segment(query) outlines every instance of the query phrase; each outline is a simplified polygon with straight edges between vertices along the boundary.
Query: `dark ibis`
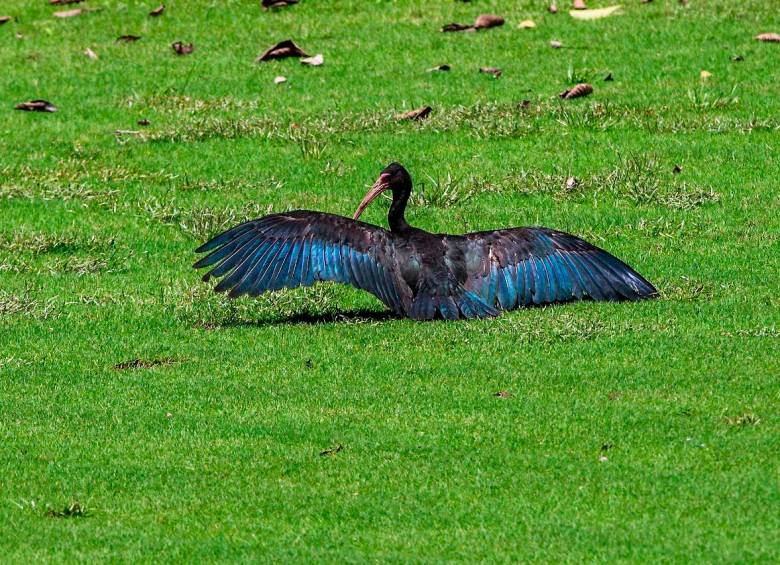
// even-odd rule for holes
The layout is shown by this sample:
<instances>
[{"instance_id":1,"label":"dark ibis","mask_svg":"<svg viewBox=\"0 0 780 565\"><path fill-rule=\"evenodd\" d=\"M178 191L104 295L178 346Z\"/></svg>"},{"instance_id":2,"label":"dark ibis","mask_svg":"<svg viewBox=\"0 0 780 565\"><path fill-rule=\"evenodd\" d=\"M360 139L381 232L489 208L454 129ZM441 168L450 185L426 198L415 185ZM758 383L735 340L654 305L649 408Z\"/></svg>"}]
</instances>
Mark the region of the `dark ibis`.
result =
<instances>
[{"instance_id":1,"label":"dark ibis","mask_svg":"<svg viewBox=\"0 0 780 565\"><path fill-rule=\"evenodd\" d=\"M602 301L636 300L655 297L658 293L651 283L615 256L573 235L544 227L522 227L470 233L463 235L435 234L410 226L403 216L412 190L412 179L404 167L394 162L385 168L359 205L353 219L317 211L299 210L268 215L236 226L214 237L195 251L208 254L195 263L194 268L212 267L202 280L222 276L214 291L227 292L232 298L329 281L349 284L373 294L396 314L418 320L496 317L501 311L522 307L586 299ZM388 215L389 230L357 220L369 204L386 190L393 193Z\"/></svg>"}]
</instances>

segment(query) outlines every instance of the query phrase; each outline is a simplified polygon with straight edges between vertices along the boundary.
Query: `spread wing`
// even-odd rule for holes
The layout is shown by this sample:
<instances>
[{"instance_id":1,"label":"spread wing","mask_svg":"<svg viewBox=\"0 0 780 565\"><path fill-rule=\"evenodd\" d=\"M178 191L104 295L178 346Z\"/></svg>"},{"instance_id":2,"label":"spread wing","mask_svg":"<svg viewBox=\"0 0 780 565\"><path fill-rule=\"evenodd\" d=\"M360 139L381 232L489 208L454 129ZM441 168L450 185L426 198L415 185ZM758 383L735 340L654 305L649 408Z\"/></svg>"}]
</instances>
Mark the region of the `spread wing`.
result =
<instances>
[{"instance_id":1,"label":"spread wing","mask_svg":"<svg viewBox=\"0 0 780 565\"><path fill-rule=\"evenodd\" d=\"M609 253L573 235L545 228L518 228L466 234L465 254L468 276L464 286L477 294L489 305L496 305L503 309L588 298L607 301L632 300L655 297L657 292L653 285L630 267Z\"/></svg>"},{"instance_id":2,"label":"spread wing","mask_svg":"<svg viewBox=\"0 0 780 565\"><path fill-rule=\"evenodd\" d=\"M218 292L228 292L231 298L247 294L255 296L267 291L311 285L318 281L332 281L349 284L372 293L397 313L403 312L403 304L409 303L410 291L401 279L394 261L394 248L391 233L382 228L340 216L312 211L300 210L270 215L238 225L215 237L198 248L196 252L211 252L194 264L194 268L213 267L202 279L207 282L211 277L223 277L214 290Z\"/></svg>"}]
</instances>

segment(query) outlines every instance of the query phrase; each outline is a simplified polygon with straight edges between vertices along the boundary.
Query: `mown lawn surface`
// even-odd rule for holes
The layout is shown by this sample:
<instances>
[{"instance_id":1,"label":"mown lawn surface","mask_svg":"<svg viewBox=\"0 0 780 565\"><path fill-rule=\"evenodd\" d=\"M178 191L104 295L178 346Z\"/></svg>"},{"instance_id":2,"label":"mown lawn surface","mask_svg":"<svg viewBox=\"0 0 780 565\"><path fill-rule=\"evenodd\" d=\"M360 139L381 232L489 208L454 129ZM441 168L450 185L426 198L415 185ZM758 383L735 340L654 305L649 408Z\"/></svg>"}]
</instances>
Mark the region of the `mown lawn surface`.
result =
<instances>
[{"instance_id":1,"label":"mown lawn surface","mask_svg":"<svg viewBox=\"0 0 780 565\"><path fill-rule=\"evenodd\" d=\"M4 0L0 11L17 19L0 26L0 486L0 560L215 560L428 561L780 561L780 360L780 138L779 45L754 41L759 32L780 31L780 12L773 0L628 3L621 15L589 23L547 13L544 1L429 1L307 0L284 10L263 12L256 1L169 0L163 17L149 18L153 2L90 0L75 7L103 9L62 20L44 0ZM233 302L212 294L191 268L197 244L233 223L271 211L306 208L349 215L383 166L395 159L409 168L419 188L406 218L424 229L453 232L523 225L546 225L582 235L626 260L660 288L661 300L634 304L581 303L511 312L495 320L425 324L389 318L375 297L330 284ZM270 45L287 37L326 59L323 67L304 67L294 60L258 64L253 59ZM439 26L484 12L501 13L508 24L478 33L441 34ZM60 108L53 115L15 111L14 104L36 98L48 99ZM582 79L596 86L589 98L560 102L556 95ZM426 122L398 123L393 115L426 104L434 108ZM387 204L369 207L365 220L384 224ZM194 54L176 57L169 44L194 41ZM476 72L481 65L501 67L500 79ZM142 36L132 44L116 43L122 33ZM445 62L450 72L425 72ZM530 17L537 29L516 27Z\"/></svg>"}]
</instances>

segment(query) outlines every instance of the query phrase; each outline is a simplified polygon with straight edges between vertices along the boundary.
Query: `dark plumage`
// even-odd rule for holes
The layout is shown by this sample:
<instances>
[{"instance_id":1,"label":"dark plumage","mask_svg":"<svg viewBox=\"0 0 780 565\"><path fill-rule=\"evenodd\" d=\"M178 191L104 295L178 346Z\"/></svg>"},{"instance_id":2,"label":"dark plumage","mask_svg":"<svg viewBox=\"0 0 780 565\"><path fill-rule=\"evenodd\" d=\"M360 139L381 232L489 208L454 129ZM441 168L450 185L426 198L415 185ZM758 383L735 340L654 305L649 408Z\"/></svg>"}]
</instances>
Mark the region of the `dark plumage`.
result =
<instances>
[{"instance_id":1,"label":"dark plumage","mask_svg":"<svg viewBox=\"0 0 780 565\"><path fill-rule=\"evenodd\" d=\"M398 315L420 320L488 317L518 307L584 299L616 301L656 297L657 292L653 285L619 259L573 235L542 227L505 229L457 235L433 234L410 226L403 216L412 187L411 177L401 165L394 163L385 168L356 211L355 219L319 212L300 210L266 216L238 225L210 240L195 251L210 253L193 265L197 268L213 267L203 278L223 277L214 289L235 298L244 294L255 295L287 287L307 286L319 281L337 281L371 292ZM392 190L393 199L388 215L390 230L356 220L369 203L385 190Z\"/></svg>"}]
</instances>

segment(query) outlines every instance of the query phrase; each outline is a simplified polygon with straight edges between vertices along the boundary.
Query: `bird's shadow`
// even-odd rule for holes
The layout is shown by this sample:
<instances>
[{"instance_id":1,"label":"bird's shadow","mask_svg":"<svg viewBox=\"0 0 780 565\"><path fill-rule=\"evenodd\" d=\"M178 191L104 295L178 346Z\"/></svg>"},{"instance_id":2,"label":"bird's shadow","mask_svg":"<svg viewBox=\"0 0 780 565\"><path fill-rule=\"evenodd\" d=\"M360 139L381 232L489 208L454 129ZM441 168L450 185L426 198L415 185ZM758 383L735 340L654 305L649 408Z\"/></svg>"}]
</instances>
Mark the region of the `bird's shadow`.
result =
<instances>
[{"instance_id":1,"label":"bird's shadow","mask_svg":"<svg viewBox=\"0 0 780 565\"><path fill-rule=\"evenodd\" d=\"M306 325L341 324L356 324L372 322L381 322L402 319L391 311L381 311L366 309L356 309L347 311L323 314L302 313L250 320L228 320L200 325L208 329L246 327L262 327Z\"/></svg>"}]
</instances>

